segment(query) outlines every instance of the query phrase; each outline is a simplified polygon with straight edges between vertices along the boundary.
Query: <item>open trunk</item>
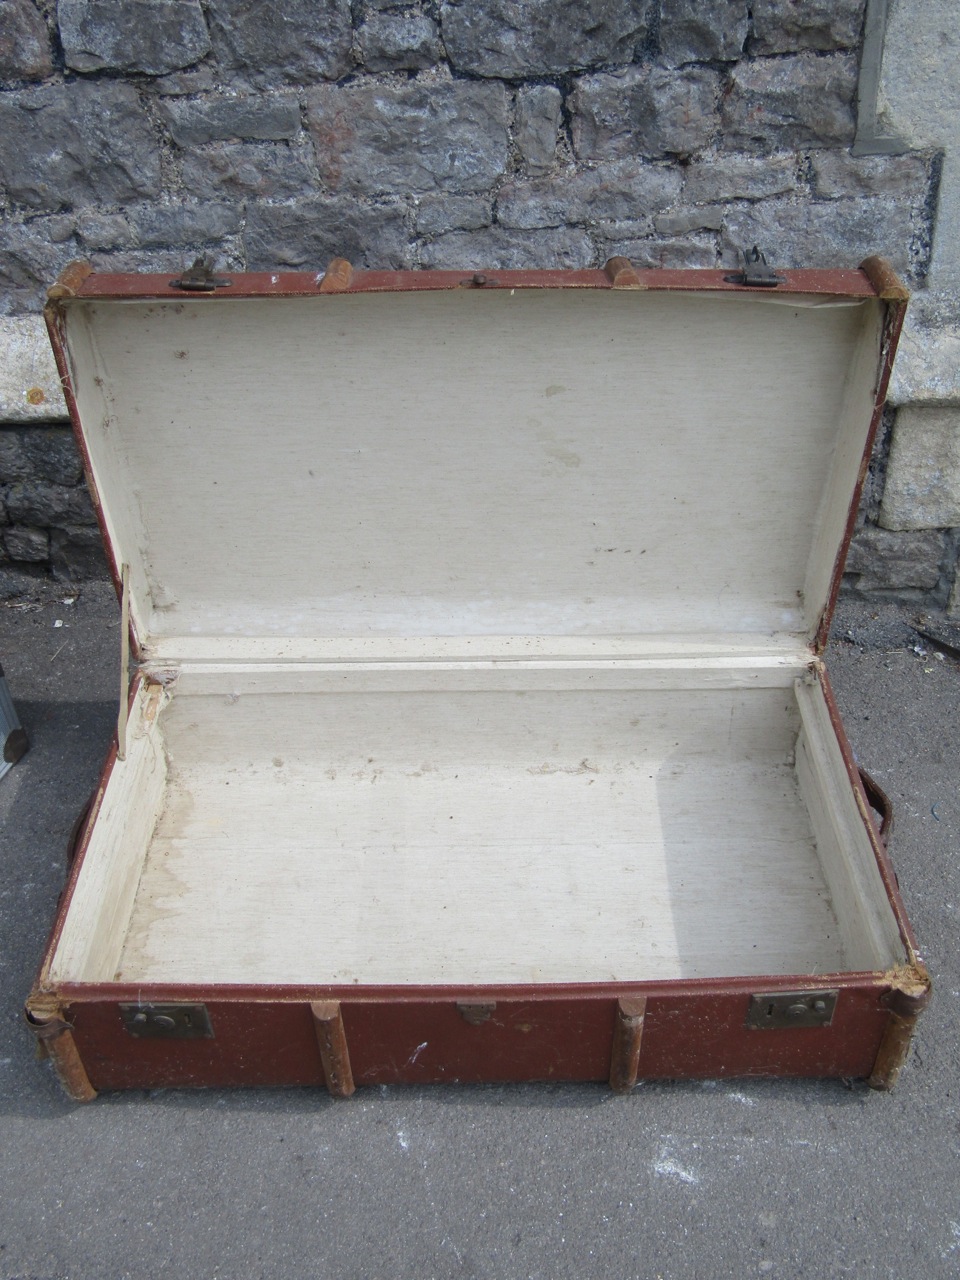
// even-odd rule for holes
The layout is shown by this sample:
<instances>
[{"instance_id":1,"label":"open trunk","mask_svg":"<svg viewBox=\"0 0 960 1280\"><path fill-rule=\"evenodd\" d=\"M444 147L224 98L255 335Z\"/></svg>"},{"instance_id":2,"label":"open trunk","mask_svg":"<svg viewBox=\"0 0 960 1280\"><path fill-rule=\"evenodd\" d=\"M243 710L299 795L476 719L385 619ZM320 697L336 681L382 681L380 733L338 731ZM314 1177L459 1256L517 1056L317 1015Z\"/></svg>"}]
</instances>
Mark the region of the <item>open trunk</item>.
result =
<instances>
[{"instance_id":1,"label":"open trunk","mask_svg":"<svg viewBox=\"0 0 960 1280\"><path fill-rule=\"evenodd\" d=\"M927 985L818 658L885 385L905 296L882 266L859 273L793 273L777 291L738 290L717 273L509 273L479 288L456 273L333 275L325 293L314 277L239 277L214 297L189 297L158 277L85 277L56 301L49 317L107 540L129 608L137 676L30 1007L52 1046L70 1045L74 1092L141 1083L320 1082L347 1093L344 1080L588 1078L759 1072L894 1076Z\"/></svg>"}]
</instances>

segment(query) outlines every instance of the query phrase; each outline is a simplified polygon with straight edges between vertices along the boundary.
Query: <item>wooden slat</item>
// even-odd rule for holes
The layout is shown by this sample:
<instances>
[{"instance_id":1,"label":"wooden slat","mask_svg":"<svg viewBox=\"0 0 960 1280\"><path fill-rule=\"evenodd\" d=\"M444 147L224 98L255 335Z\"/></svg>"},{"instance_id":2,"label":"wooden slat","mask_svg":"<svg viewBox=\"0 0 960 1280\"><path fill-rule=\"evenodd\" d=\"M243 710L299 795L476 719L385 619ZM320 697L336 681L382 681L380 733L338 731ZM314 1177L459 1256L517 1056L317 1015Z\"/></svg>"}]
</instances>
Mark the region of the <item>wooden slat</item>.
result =
<instances>
[{"instance_id":1,"label":"wooden slat","mask_svg":"<svg viewBox=\"0 0 960 1280\"><path fill-rule=\"evenodd\" d=\"M328 1090L333 1097L350 1097L355 1090L344 1026L339 1001L313 1002L311 1006L319 1049Z\"/></svg>"},{"instance_id":2,"label":"wooden slat","mask_svg":"<svg viewBox=\"0 0 960 1280\"><path fill-rule=\"evenodd\" d=\"M615 1018L609 1087L615 1092L626 1093L633 1089L637 1081L647 997L623 997L618 1000Z\"/></svg>"}]
</instances>

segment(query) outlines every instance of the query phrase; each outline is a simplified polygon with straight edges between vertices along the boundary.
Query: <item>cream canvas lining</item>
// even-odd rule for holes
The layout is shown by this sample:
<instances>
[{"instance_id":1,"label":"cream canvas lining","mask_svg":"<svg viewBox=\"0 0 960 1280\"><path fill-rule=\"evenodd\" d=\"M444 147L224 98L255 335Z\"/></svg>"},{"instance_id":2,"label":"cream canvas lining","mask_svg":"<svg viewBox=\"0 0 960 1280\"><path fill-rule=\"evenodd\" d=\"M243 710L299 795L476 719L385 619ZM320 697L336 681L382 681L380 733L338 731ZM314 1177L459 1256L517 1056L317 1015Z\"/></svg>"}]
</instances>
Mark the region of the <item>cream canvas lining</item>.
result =
<instances>
[{"instance_id":1,"label":"cream canvas lining","mask_svg":"<svg viewBox=\"0 0 960 1280\"><path fill-rule=\"evenodd\" d=\"M874 299L811 306L812 299L569 290L423 293L237 301L76 301L66 308L66 325L77 397L99 495L118 558L131 564L131 609L144 651L174 661L190 661L216 640L281 661L305 642L448 637L748 636L812 635L824 605L871 414L882 312Z\"/></svg>"},{"instance_id":2,"label":"cream canvas lining","mask_svg":"<svg viewBox=\"0 0 960 1280\"><path fill-rule=\"evenodd\" d=\"M59 981L447 984L597 982L882 969L903 960L903 947L852 792L830 782L842 766L819 686L782 679L760 688L592 688L583 673L569 675L567 689L539 688L532 672L523 692L496 678L466 680L453 692L440 673L394 688L225 694L207 677L186 678L182 693L143 695L132 720L128 761L115 767L51 973Z\"/></svg>"},{"instance_id":3,"label":"cream canvas lining","mask_svg":"<svg viewBox=\"0 0 960 1280\"><path fill-rule=\"evenodd\" d=\"M602 982L886 969L905 952L806 647L823 610L872 411L882 312L874 300L520 290L249 301L68 302L69 355L93 473L117 559L130 564L130 600L146 676L129 724L126 760L115 764L48 975L53 982L444 984Z\"/></svg>"}]
</instances>

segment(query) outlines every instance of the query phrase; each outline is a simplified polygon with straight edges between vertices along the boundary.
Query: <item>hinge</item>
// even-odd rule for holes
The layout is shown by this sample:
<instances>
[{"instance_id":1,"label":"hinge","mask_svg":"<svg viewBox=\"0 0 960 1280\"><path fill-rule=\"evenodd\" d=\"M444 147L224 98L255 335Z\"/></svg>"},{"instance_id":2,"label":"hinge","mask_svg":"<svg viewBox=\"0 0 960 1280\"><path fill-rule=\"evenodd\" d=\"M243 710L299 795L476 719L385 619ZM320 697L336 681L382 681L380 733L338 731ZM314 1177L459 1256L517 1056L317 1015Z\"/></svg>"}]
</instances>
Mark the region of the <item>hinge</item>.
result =
<instances>
[{"instance_id":1,"label":"hinge","mask_svg":"<svg viewBox=\"0 0 960 1280\"><path fill-rule=\"evenodd\" d=\"M132 1035L139 1038L176 1039L214 1038L211 1020L204 1004L121 1004L119 1008L124 1027Z\"/></svg>"},{"instance_id":2,"label":"hinge","mask_svg":"<svg viewBox=\"0 0 960 1280\"><path fill-rule=\"evenodd\" d=\"M774 288L783 282L783 277L777 275L774 269L769 265L763 252L755 245L750 251L739 251L739 257L742 263L742 270L738 273L726 276L725 280L729 283L737 284L746 287L755 287Z\"/></svg>"},{"instance_id":3,"label":"hinge","mask_svg":"<svg viewBox=\"0 0 960 1280\"><path fill-rule=\"evenodd\" d=\"M225 277L220 277L213 274L214 263L202 257L197 257L192 265L183 272L180 277L169 282L170 288L178 288L185 291L204 292L213 292L215 289L232 285L232 280Z\"/></svg>"},{"instance_id":4,"label":"hinge","mask_svg":"<svg viewBox=\"0 0 960 1280\"><path fill-rule=\"evenodd\" d=\"M776 1029L829 1026L832 1021L839 993L836 989L757 994L751 997L746 1019L746 1027L754 1029Z\"/></svg>"},{"instance_id":5,"label":"hinge","mask_svg":"<svg viewBox=\"0 0 960 1280\"><path fill-rule=\"evenodd\" d=\"M496 1009L496 1003L478 1003L458 1002L456 1007L459 1014L469 1025L479 1026L491 1018Z\"/></svg>"}]
</instances>

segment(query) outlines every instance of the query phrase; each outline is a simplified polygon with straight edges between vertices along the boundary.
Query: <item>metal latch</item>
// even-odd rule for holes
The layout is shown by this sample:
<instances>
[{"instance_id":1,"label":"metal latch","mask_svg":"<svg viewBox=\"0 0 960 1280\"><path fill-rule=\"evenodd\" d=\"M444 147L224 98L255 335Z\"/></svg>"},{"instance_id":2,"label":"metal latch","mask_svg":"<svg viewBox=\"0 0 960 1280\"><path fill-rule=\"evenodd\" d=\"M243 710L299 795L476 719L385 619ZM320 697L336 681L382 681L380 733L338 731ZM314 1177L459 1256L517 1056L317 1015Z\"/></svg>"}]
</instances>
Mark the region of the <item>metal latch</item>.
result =
<instances>
[{"instance_id":1,"label":"metal latch","mask_svg":"<svg viewBox=\"0 0 960 1280\"><path fill-rule=\"evenodd\" d=\"M213 1029L206 1007L202 1004L120 1004L120 1010L123 1023L129 1033L137 1038L184 1039L213 1038Z\"/></svg>"},{"instance_id":2,"label":"metal latch","mask_svg":"<svg viewBox=\"0 0 960 1280\"><path fill-rule=\"evenodd\" d=\"M763 253L756 244L750 251L740 251L739 256L742 263L742 269L739 273L726 276L725 280L729 283L737 284L746 287L761 287L774 288L783 282L783 277L777 275L773 268L769 266Z\"/></svg>"},{"instance_id":3,"label":"metal latch","mask_svg":"<svg viewBox=\"0 0 960 1280\"><path fill-rule=\"evenodd\" d=\"M220 287L227 287L233 284L231 279L213 275L214 264L212 260L207 260L201 256L196 258L193 264L183 272L179 278L169 282L171 288L178 288L186 291L203 292L211 292Z\"/></svg>"},{"instance_id":4,"label":"metal latch","mask_svg":"<svg viewBox=\"0 0 960 1280\"><path fill-rule=\"evenodd\" d=\"M804 991L755 995L751 997L746 1020L746 1027L754 1029L780 1029L798 1027L822 1027L831 1025L838 997L838 990L814 990Z\"/></svg>"}]
</instances>

